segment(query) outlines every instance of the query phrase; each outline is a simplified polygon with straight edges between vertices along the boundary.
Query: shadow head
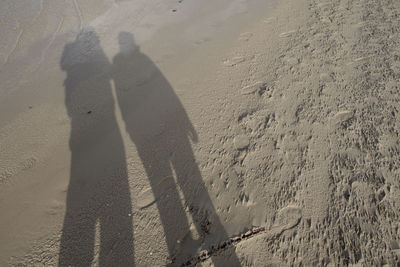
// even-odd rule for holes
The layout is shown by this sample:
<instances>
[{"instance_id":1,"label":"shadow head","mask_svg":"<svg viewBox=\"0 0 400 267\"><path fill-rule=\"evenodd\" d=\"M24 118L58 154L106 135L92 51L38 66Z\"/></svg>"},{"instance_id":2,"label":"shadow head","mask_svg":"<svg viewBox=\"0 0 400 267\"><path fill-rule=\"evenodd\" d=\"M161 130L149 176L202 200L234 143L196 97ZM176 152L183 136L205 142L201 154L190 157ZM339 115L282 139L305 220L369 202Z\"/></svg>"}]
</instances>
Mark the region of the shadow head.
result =
<instances>
[{"instance_id":1,"label":"shadow head","mask_svg":"<svg viewBox=\"0 0 400 267\"><path fill-rule=\"evenodd\" d=\"M102 50L100 44L100 39L96 32L94 28L90 27L84 27L77 35L74 42L67 44L64 48L63 56L62 56L60 64L62 70L67 71L71 69L75 65L95 61L101 54Z\"/></svg>"},{"instance_id":2,"label":"shadow head","mask_svg":"<svg viewBox=\"0 0 400 267\"><path fill-rule=\"evenodd\" d=\"M133 52L139 50L139 46L136 43L134 37L134 35L128 32L120 32L118 38L120 49L121 52L124 53Z\"/></svg>"}]
</instances>

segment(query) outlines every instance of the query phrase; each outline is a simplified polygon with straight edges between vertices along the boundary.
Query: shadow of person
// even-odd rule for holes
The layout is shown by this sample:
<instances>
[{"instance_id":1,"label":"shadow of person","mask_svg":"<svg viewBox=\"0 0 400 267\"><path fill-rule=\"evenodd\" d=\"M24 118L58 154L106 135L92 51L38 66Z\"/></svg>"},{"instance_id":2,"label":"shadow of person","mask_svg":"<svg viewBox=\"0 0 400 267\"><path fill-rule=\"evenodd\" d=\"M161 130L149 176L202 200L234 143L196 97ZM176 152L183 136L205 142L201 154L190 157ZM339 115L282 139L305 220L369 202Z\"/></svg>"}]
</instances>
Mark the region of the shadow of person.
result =
<instances>
[{"instance_id":1,"label":"shadow of person","mask_svg":"<svg viewBox=\"0 0 400 267\"><path fill-rule=\"evenodd\" d=\"M197 142L197 135L181 103L169 83L149 57L142 53L135 43L133 35L126 32L120 32L119 37L120 52L113 58L113 79L115 83L117 97L123 119L127 130L135 146L147 174L164 229L166 243L168 247L172 265L178 265L182 264L195 255L196 251L203 249L209 249L211 245L210 235L218 235L220 240L227 240L228 237L217 215L204 184L191 147L191 141ZM232 252L229 261L221 262L216 265L233 266L240 266L239 261ZM191 216L192 220L188 221L188 212ZM215 265L217 260L213 259Z\"/></svg>"},{"instance_id":2,"label":"shadow of person","mask_svg":"<svg viewBox=\"0 0 400 267\"><path fill-rule=\"evenodd\" d=\"M99 39L93 29L88 28L80 32L75 41L66 45L60 62L61 68L68 74L64 82L65 90L65 103L71 123L70 143L71 158L70 181L67 194L67 203L59 254L59 266L88 266L94 263L100 266L134 266L133 235L131 213L131 201L125 159L125 153L123 143L114 112L115 106L110 84L110 64L101 48ZM100 247L95 245L95 232L99 233Z\"/></svg>"}]
</instances>

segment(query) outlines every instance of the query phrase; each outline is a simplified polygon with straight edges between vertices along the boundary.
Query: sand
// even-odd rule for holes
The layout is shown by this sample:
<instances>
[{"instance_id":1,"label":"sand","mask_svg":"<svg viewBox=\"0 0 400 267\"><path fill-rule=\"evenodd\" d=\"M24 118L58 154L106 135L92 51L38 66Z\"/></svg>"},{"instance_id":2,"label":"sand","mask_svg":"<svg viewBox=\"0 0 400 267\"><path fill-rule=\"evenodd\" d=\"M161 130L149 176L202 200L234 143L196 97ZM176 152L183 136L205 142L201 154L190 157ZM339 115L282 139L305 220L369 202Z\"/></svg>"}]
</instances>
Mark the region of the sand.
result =
<instances>
[{"instance_id":1,"label":"sand","mask_svg":"<svg viewBox=\"0 0 400 267\"><path fill-rule=\"evenodd\" d=\"M1 30L12 42L3 40L0 103L0 265L44 266L182 266L348 266L397 266L400 262L400 192L399 93L400 1L344 1L282 0L277 2L223 1L202 3L187 1L159 1L154 3L122 1L93 3L89 1L43 2L23 6L3 4L20 19L7 18L0 22Z\"/></svg>"}]
</instances>

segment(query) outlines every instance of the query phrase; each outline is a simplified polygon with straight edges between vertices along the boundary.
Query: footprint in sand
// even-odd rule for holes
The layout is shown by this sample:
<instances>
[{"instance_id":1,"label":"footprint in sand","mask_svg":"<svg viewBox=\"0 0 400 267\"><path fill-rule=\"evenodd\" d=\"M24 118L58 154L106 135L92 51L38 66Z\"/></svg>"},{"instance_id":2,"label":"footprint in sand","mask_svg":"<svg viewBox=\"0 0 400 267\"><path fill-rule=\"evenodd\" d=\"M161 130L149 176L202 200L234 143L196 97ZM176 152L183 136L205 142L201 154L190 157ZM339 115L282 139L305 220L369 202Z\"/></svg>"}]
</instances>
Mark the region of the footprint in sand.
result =
<instances>
[{"instance_id":1,"label":"footprint in sand","mask_svg":"<svg viewBox=\"0 0 400 267\"><path fill-rule=\"evenodd\" d=\"M155 197L151 188L149 188L144 190L139 194L138 201L138 206L141 210L142 209L146 208L152 205L156 201Z\"/></svg>"},{"instance_id":2,"label":"footprint in sand","mask_svg":"<svg viewBox=\"0 0 400 267\"><path fill-rule=\"evenodd\" d=\"M266 19L265 18L264 23L265 23L269 24L277 19L275 18L277 17L270 17Z\"/></svg>"},{"instance_id":3,"label":"footprint in sand","mask_svg":"<svg viewBox=\"0 0 400 267\"><path fill-rule=\"evenodd\" d=\"M328 82L332 82L333 79L332 78L330 74L326 73L321 73L320 76L320 81L325 82L325 83Z\"/></svg>"},{"instance_id":4,"label":"footprint in sand","mask_svg":"<svg viewBox=\"0 0 400 267\"><path fill-rule=\"evenodd\" d=\"M353 111L339 111L331 120L331 124L333 128L337 128L338 127L344 123L348 121L355 116Z\"/></svg>"},{"instance_id":5,"label":"footprint in sand","mask_svg":"<svg viewBox=\"0 0 400 267\"><path fill-rule=\"evenodd\" d=\"M241 93L242 95L246 95L254 93L259 90L263 87L264 83L259 81L260 82L256 82L250 85L246 86L241 89Z\"/></svg>"},{"instance_id":6,"label":"footprint in sand","mask_svg":"<svg viewBox=\"0 0 400 267\"><path fill-rule=\"evenodd\" d=\"M167 194L168 188L168 186L171 186L171 183L167 183L172 179L174 179L173 176L167 176L159 180L159 182L153 185L153 188L147 188L143 190L139 193L138 200L138 206L141 210L142 209L146 208L154 204L157 200L159 198L163 196L157 196L157 199L156 198L153 193L153 190L159 187L163 186L165 194Z\"/></svg>"},{"instance_id":7,"label":"footprint in sand","mask_svg":"<svg viewBox=\"0 0 400 267\"><path fill-rule=\"evenodd\" d=\"M284 38L289 37L295 33L296 31L295 30L291 30L291 31L281 33L279 36L279 37Z\"/></svg>"},{"instance_id":8,"label":"footprint in sand","mask_svg":"<svg viewBox=\"0 0 400 267\"><path fill-rule=\"evenodd\" d=\"M222 63L226 66L227 66L231 67L243 62L247 59L246 58L241 56L237 56L226 60Z\"/></svg>"},{"instance_id":9,"label":"footprint in sand","mask_svg":"<svg viewBox=\"0 0 400 267\"><path fill-rule=\"evenodd\" d=\"M250 39L253 35L254 34L250 32L247 32L240 34L239 39L241 41L246 41L250 40Z\"/></svg>"},{"instance_id":10,"label":"footprint in sand","mask_svg":"<svg viewBox=\"0 0 400 267\"><path fill-rule=\"evenodd\" d=\"M247 136L243 135L239 135L234 138L234 145L237 150L242 150L248 147L250 142L249 138Z\"/></svg>"},{"instance_id":11,"label":"footprint in sand","mask_svg":"<svg viewBox=\"0 0 400 267\"><path fill-rule=\"evenodd\" d=\"M291 229L292 228L297 225L302 217L302 209L294 205L290 205L286 207L281 209L278 213L277 218L275 222L275 224L283 230Z\"/></svg>"}]
</instances>

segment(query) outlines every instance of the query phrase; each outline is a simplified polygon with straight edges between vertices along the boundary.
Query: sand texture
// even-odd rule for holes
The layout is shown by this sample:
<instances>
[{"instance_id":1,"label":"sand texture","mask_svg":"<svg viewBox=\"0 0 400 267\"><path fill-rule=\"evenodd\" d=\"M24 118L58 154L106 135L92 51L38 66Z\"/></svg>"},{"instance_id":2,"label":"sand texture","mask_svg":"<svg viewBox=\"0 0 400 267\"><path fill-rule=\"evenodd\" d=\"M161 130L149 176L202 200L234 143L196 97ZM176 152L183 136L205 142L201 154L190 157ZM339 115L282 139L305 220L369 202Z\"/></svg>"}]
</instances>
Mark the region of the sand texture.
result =
<instances>
[{"instance_id":1,"label":"sand texture","mask_svg":"<svg viewBox=\"0 0 400 267\"><path fill-rule=\"evenodd\" d=\"M43 1L15 25L14 31L4 26L0 28L11 41L4 41L0 74L0 212L0 266L400 266L400 0L345 0L215 1L203 3L188 1L98 1L73 1L66 3Z\"/></svg>"}]
</instances>

